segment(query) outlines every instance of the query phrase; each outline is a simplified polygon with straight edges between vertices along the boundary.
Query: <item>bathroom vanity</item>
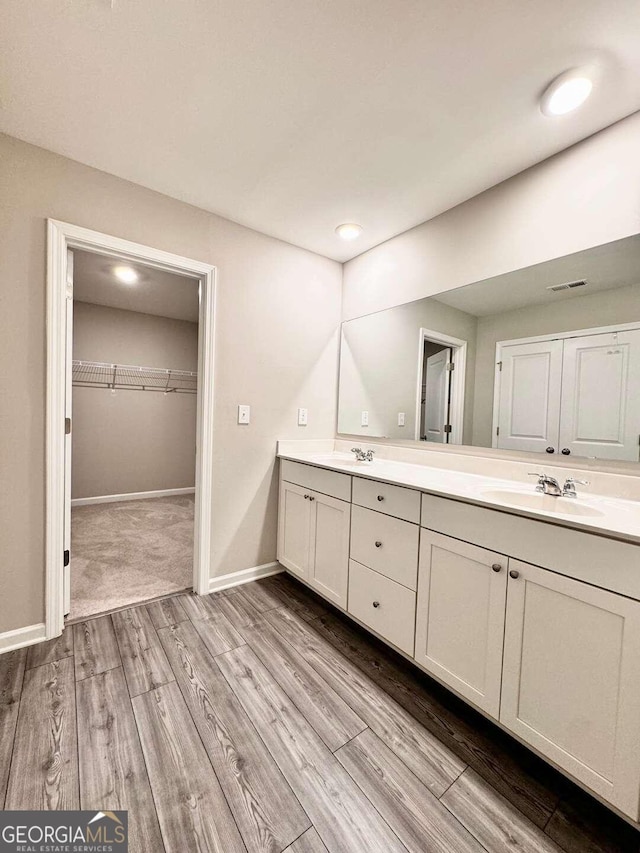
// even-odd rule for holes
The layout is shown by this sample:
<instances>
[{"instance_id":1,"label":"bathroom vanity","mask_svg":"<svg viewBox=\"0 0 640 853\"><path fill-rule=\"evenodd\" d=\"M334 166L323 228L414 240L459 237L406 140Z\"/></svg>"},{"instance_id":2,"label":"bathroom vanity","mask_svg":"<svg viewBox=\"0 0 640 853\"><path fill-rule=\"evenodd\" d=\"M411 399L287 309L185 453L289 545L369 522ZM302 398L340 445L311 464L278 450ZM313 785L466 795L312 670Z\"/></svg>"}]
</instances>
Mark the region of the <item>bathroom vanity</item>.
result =
<instances>
[{"instance_id":1,"label":"bathroom vanity","mask_svg":"<svg viewBox=\"0 0 640 853\"><path fill-rule=\"evenodd\" d=\"M606 495L595 497L593 488L573 498L541 495L518 465L504 478L452 469L454 457L399 449L395 460L390 445L379 448L388 458L358 463L339 440L320 453L304 442L280 442L278 560L287 570L428 673L632 821L638 822L640 797L640 502Z\"/></svg>"}]
</instances>

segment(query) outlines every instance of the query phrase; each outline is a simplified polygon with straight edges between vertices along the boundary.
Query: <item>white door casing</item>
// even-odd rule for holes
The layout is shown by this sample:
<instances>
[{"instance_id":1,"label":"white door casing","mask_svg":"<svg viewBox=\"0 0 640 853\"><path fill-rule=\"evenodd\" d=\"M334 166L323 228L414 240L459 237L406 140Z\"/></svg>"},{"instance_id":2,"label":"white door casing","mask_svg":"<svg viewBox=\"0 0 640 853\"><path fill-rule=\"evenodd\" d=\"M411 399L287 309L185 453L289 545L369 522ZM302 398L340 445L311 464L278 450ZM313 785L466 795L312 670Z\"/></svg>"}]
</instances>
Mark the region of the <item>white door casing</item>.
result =
<instances>
[{"instance_id":1,"label":"white door casing","mask_svg":"<svg viewBox=\"0 0 640 853\"><path fill-rule=\"evenodd\" d=\"M636 821L640 797L640 763L637 759L638 725L640 718L640 602L516 560L510 560L500 721L522 739Z\"/></svg>"},{"instance_id":2,"label":"white door casing","mask_svg":"<svg viewBox=\"0 0 640 853\"><path fill-rule=\"evenodd\" d=\"M560 448L579 455L639 462L640 403L640 329L572 338L564 340L560 429Z\"/></svg>"},{"instance_id":3,"label":"white door casing","mask_svg":"<svg viewBox=\"0 0 640 853\"><path fill-rule=\"evenodd\" d=\"M67 363L69 344L67 337L67 309L68 249L78 249L199 279L198 389L197 395L196 468L196 491L194 529L194 560L193 587L197 594L209 593L210 571L213 471L213 418L216 268L208 264L71 224L50 219L47 223L47 395L46 418L46 543L45 622L47 639L60 635L64 626L65 596L64 565L67 480L71 470L67 466L65 419L67 415Z\"/></svg>"},{"instance_id":4,"label":"white door casing","mask_svg":"<svg viewBox=\"0 0 640 853\"><path fill-rule=\"evenodd\" d=\"M562 353L563 345L561 340L547 340L536 342L499 346L499 360L496 370L496 406L494 406L493 446L502 449L529 451L545 451L549 446L558 452L561 391Z\"/></svg>"},{"instance_id":5,"label":"white door casing","mask_svg":"<svg viewBox=\"0 0 640 853\"><path fill-rule=\"evenodd\" d=\"M420 441L421 435L424 356L425 341L441 344L451 350L452 375L449 379L450 389L449 421L451 426L451 432L449 436L449 444L463 444L466 377L467 341L450 336L437 331L421 328L419 332L418 357L417 366L416 400L414 438Z\"/></svg>"},{"instance_id":6,"label":"white door casing","mask_svg":"<svg viewBox=\"0 0 640 853\"><path fill-rule=\"evenodd\" d=\"M428 442L447 443L448 437L446 429L449 425L449 400L451 371L447 368L451 361L451 354L449 349L445 349L427 358L427 364L425 388L425 395L424 434Z\"/></svg>"},{"instance_id":7,"label":"white door casing","mask_svg":"<svg viewBox=\"0 0 640 853\"><path fill-rule=\"evenodd\" d=\"M71 566L70 562L71 546L71 515L72 439L72 371L73 349L73 281L74 261L72 249L67 249L66 306L66 326L65 331L66 351L65 374L65 423L64 456L65 471L64 480L64 557L63 576L64 597L63 612L64 617L69 614L71 607Z\"/></svg>"},{"instance_id":8,"label":"white door casing","mask_svg":"<svg viewBox=\"0 0 640 853\"><path fill-rule=\"evenodd\" d=\"M416 624L415 659L428 671L497 720L499 716L506 592L507 588L507 557L437 533L422 529L421 534Z\"/></svg>"}]
</instances>

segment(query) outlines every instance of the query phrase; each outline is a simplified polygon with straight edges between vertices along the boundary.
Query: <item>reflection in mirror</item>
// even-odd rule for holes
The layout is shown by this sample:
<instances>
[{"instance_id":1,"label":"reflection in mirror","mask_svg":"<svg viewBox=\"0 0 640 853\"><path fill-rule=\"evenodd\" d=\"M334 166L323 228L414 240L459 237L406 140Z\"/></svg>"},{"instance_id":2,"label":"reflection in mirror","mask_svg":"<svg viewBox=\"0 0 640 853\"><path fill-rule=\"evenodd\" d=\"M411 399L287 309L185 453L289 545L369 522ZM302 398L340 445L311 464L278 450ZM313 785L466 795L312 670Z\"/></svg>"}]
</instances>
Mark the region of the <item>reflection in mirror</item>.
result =
<instances>
[{"instance_id":1,"label":"reflection in mirror","mask_svg":"<svg viewBox=\"0 0 640 853\"><path fill-rule=\"evenodd\" d=\"M640 418L640 236L635 236L345 322L342 326L338 427L339 433L450 444L459 444L637 462L639 458Z\"/></svg>"}]
</instances>

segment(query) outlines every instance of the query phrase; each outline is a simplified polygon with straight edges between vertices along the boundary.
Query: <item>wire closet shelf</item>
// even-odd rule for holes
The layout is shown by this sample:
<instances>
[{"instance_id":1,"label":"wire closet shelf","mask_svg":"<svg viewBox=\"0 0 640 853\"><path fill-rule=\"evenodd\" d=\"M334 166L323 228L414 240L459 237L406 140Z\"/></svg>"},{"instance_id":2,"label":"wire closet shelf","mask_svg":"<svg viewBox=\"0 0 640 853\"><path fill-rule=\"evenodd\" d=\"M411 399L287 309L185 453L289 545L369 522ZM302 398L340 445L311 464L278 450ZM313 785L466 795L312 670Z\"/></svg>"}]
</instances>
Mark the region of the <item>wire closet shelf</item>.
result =
<instances>
[{"instance_id":1,"label":"wire closet shelf","mask_svg":"<svg viewBox=\"0 0 640 853\"><path fill-rule=\"evenodd\" d=\"M160 391L166 393L188 393L195 394L197 390L197 373L188 371L77 360L72 361L72 382L73 386L104 388L114 390Z\"/></svg>"}]
</instances>

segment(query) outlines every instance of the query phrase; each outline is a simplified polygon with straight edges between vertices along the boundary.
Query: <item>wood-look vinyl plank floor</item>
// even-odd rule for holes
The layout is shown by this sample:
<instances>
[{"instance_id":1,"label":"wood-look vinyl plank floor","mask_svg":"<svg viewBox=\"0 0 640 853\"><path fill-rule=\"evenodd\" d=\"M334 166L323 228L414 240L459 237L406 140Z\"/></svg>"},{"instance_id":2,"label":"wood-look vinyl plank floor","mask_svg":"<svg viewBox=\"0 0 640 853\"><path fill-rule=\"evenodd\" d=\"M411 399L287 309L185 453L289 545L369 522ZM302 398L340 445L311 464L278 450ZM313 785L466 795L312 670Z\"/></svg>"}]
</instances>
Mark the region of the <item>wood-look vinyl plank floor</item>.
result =
<instances>
[{"instance_id":1,"label":"wood-look vinyl plank floor","mask_svg":"<svg viewBox=\"0 0 640 853\"><path fill-rule=\"evenodd\" d=\"M217 663L294 791L330 853L399 853L406 849L286 695L249 647L243 646L216 658Z\"/></svg>"},{"instance_id":2,"label":"wood-look vinyl plank floor","mask_svg":"<svg viewBox=\"0 0 640 853\"><path fill-rule=\"evenodd\" d=\"M279 575L209 596L180 595L67 629L61 638L0 656L0 805L8 809L128 808L132 853L188 851L239 853L342 853L404 850L437 853L640 853L640 833L387 647L356 626L291 577ZM236 606L222 609L219 600L239 596Z\"/></svg>"},{"instance_id":3,"label":"wood-look vinyl plank floor","mask_svg":"<svg viewBox=\"0 0 640 853\"><path fill-rule=\"evenodd\" d=\"M307 623L290 611L280 609L267 612L266 617L283 637L287 639L313 667L318 673L378 736L385 743L395 752L430 790L439 797L467 766L362 672L342 655Z\"/></svg>"},{"instance_id":4,"label":"wood-look vinyl plank floor","mask_svg":"<svg viewBox=\"0 0 640 853\"><path fill-rule=\"evenodd\" d=\"M179 688L174 681L132 698L133 706L165 846L166 853L185 853L185 849L212 853L247 853L221 788L212 768L195 726L189 724L190 715Z\"/></svg>"},{"instance_id":5,"label":"wood-look vinyl plank floor","mask_svg":"<svg viewBox=\"0 0 640 853\"><path fill-rule=\"evenodd\" d=\"M156 631L144 605L112 614L113 621L125 675L130 693L133 697L165 684L174 680L174 676L159 641Z\"/></svg>"},{"instance_id":6,"label":"wood-look vinyl plank floor","mask_svg":"<svg viewBox=\"0 0 640 853\"><path fill-rule=\"evenodd\" d=\"M255 653L326 745L333 752L368 727L350 707L317 673L310 664L285 641L269 622L263 619L258 623L242 628L242 633Z\"/></svg>"},{"instance_id":7,"label":"wood-look vinyl plank floor","mask_svg":"<svg viewBox=\"0 0 640 853\"><path fill-rule=\"evenodd\" d=\"M186 702L248 850L258 853L278 853L311 825L309 820L226 680L223 676L194 625L183 623L160 631L160 638ZM208 620L202 620L197 626L206 626Z\"/></svg>"},{"instance_id":8,"label":"wood-look vinyl plank floor","mask_svg":"<svg viewBox=\"0 0 640 853\"><path fill-rule=\"evenodd\" d=\"M559 773L468 706L375 639L344 619L333 614L314 621L314 628L373 681L459 757L529 817L539 827L544 829L568 783Z\"/></svg>"},{"instance_id":9,"label":"wood-look vinyl plank floor","mask_svg":"<svg viewBox=\"0 0 640 853\"><path fill-rule=\"evenodd\" d=\"M13 748L21 694L26 665L27 649L25 648L6 653L0 656L0 810L4 805Z\"/></svg>"},{"instance_id":10,"label":"wood-look vinyl plank floor","mask_svg":"<svg viewBox=\"0 0 640 853\"><path fill-rule=\"evenodd\" d=\"M488 853L520 853L524 851L535 853L560 853L560 848L534 824L499 794L474 771L469 768L456 781L442 797L441 801L449 810L481 844Z\"/></svg>"},{"instance_id":11,"label":"wood-look vinyl plank floor","mask_svg":"<svg viewBox=\"0 0 640 853\"><path fill-rule=\"evenodd\" d=\"M74 665L72 658L66 657L26 671L20 702L13 753L5 803L5 809L58 810L79 808L79 794Z\"/></svg>"},{"instance_id":12,"label":"wood-look vinyl plank floor","mask_svg":"<svg viewBox=\"0 0 640 853\"><path fill-rule=\"evenodd\" d=\"M72 656L74 652L73 643L73 632L71 627L66 627L59 637L33 645L28 648L27 661L27 669L33 668Z\"/></svg>"},{"instance_id":13,"label":"wood-look vinyl plank floor","mask_svg":"<svg viewBox=\"0 0 640 853\"><path fill-rule=\"evenodd\" d=\"M161 853L164 849L154 803L125 679L122 668L118 667L81 680L76 687L78 722L78 747L80 759L80 800L82 810L128 810L129 842L130 850L139 853Z\"/></svg>"},{"instance_id":14,"label":"wood-look vinyl plank floor","mask_svg":"<svg viewBox=\"0 0 640 853\"><path fill-rule=\"evenodd\" d=\"M121 666L121 659L113 624L110 616L104 616L99 618L77 623L72 626L74 637L74 655L76 680L80 680Z\"/></svg>"}]
</instances>

